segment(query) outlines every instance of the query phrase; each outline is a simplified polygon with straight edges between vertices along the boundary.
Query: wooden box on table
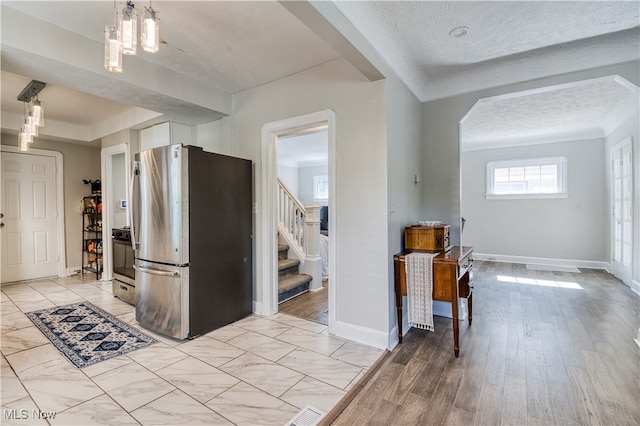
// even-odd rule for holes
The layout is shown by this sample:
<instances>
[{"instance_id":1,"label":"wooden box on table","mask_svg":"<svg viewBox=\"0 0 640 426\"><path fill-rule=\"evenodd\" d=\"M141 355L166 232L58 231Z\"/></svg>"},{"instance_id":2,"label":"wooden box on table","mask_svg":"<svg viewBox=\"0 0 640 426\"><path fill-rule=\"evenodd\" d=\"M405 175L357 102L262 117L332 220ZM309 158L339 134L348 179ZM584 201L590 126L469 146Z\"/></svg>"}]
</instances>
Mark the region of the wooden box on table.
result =
<instances>
[{"instance_id":1,"label":"wooden box on table","mask_svg":"<svg viewBox=\"0 0 640 426\"><path fill-rule=\"evenodd\" d=\"M446 251L450 249L450 225L438 224L439 225L425 226L416 225L404 228L404 244L405 250L415 251L436 252Z\"/></svg>"}]
</instances>

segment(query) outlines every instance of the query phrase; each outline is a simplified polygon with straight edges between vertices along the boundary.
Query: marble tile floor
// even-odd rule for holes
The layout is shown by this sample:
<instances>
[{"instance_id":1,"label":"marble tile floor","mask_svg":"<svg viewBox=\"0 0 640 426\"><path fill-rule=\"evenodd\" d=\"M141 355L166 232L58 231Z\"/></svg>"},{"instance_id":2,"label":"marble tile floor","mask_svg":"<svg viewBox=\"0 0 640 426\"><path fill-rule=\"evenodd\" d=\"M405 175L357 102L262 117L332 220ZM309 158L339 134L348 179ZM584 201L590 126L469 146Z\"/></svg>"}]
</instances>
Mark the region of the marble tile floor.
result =
<instances>
[{"instance_id":1,"label":"marble tile floor","mask_svg":"<svg viewBox=\"0 0 640 426\"><path fill-rule=\"evenodd\" d=\"M309 404L327 413L380 357L383 351L330 336L325 325L282 314L266 317L253 315L190 341L173 340L144 329L137 324L133 307L112 296L110 282L95 281L86 276L48 279L3 285L1 289L0 326L1 372L0 399L1 425L234 425L283 425ZM31 311L76 302L86 300L159 340L157 344L81 369L77 368L64 358L23 313Z\"/></svg>"}]
</instances>

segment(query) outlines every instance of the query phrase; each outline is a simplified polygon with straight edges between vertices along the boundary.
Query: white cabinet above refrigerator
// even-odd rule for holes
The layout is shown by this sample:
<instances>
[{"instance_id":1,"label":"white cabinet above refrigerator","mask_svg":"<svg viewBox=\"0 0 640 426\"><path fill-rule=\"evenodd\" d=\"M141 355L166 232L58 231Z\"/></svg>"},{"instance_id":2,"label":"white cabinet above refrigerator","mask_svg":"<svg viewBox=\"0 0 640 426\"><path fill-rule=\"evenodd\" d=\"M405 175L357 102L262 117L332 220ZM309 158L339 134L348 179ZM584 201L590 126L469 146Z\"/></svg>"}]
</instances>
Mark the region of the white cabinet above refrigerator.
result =
<instances>
[{"instance_id":1,"label":"white cabinet above refrigerator","mask_svg":"<svg viewBox=\"0 0 640 426\"><path fill-rule=\"evenodd\" d=\"M158 147L174 144L193 145L194 143L194 131L191 126L173 122L166 122L140 130L140 151L143 151Z\"/></svg>"}]
</instances>

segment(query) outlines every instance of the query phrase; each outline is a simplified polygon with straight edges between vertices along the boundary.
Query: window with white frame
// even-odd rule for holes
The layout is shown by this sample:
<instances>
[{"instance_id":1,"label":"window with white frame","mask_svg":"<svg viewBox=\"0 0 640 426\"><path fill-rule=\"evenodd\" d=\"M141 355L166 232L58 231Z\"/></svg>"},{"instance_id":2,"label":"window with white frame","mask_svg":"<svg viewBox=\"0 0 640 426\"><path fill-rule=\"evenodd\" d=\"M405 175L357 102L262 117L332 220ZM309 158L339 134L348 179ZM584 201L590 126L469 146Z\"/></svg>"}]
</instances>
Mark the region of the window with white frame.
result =
<instances>
[{"instance_id":1,"label":"window with white frame","mask_svg":"<svg viewBox=\"0 0 640 426\"><path fill-rule=\"evenodd\" d=\"M491 161L487 165L487 176L486 199L519 198L567 198L566 177L567 161L566 157L558 156L559 157L536 158L517 160Z\"/></svg>"},{"instance_id":2,"label":"window with white frame","mask_svg":"<svg viewBox=\"0 0 640 426\"><path fill-rule=\"evenodd\" d=\"M313 177L313 195L314 201L324 201L328 200L328 194L329 196L328 189L329 188L328 181L328 175L318 175Z\"/></svg>"}]
</instances>

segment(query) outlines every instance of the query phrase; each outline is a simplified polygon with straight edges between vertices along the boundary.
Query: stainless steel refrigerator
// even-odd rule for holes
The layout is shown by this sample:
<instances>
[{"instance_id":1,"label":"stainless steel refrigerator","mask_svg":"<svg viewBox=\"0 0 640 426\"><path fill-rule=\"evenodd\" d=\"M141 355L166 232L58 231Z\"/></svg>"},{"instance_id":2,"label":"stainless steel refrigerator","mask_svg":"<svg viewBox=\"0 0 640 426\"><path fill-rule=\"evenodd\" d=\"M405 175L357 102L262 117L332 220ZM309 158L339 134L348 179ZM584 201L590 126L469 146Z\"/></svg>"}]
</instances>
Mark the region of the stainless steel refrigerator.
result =
<instances>
[{"instance_id":1,"label":"stainless steel refrigerator","mask_svg":"<svg viewBox=\"0 0 640 426\"><path fill-rule=\"evenodd\" d=\"M191 338L208 332L249 315L252 310L252 163L248 160L206 152L195 146L170 145L141 152L135 155L131 205L132 221L132 240L135 250L136 319L141 326L176 339Z\"/></svg>"}]
</instances>

